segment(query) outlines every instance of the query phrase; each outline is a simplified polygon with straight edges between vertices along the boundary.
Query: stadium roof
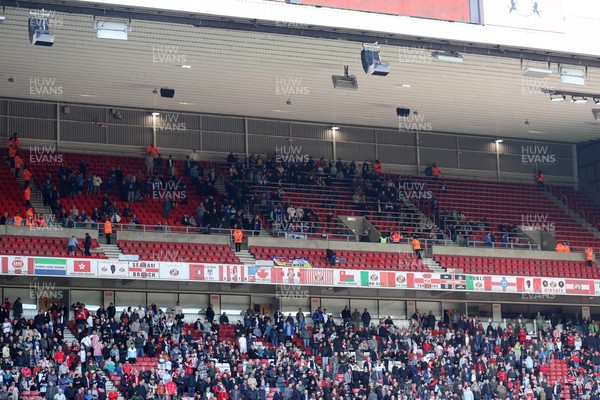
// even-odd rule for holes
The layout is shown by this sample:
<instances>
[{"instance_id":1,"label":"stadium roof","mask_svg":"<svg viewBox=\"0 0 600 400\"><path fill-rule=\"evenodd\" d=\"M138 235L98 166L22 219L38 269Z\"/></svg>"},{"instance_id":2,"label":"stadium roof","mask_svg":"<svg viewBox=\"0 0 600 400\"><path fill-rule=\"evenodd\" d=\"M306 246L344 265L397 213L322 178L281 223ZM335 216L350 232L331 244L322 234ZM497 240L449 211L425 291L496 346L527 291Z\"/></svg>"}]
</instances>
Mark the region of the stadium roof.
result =
<instances>
[{"instance_id":1,"label":"stadium roof","mask_svg":"<svg viewBox=\"0 0 600 400\"><path fill-rule=\"evenodd\" d=\"M591 111L595 106L590 96L588 104L574 104L569 101L551 102L545 90L564 90L600 94L600 67L589 67L585 87L560 83L556 62L552 64L552 74L546 78L522 77L520 59L471 53L465 44L462 63L444 62L431 57L431 43L419 43L419 38L405 38L408 46L382 45L381 58L391 63L391 72L387 77L367 76L361 68L360 42L278 34L258 25L250 30L218 29L206 23L192 24L134 20L128 41L97 39L91 15L60 13L55 16L56 43L51 47L31 46L27 32L29 9L6 7L6 21L0 25L0 92L3 97L105 105L113 107L131 107L173 111L224 114L392 128L399 128L396 107L405 107L418 112L418 121L434 131L487 136L491 138L520 138L569 142L599 139L600 121L595 120ZM333 89L331 75L342 75L344 64L358 79L358 91L345 91ZM62 88L60 95L38 95L31 88L39 83L36 78ZM175 97L167 100L151 92L163 87L175 88ZM547 63L531 61L528 66L545 68Z\"/></svg>"}]
</instances>

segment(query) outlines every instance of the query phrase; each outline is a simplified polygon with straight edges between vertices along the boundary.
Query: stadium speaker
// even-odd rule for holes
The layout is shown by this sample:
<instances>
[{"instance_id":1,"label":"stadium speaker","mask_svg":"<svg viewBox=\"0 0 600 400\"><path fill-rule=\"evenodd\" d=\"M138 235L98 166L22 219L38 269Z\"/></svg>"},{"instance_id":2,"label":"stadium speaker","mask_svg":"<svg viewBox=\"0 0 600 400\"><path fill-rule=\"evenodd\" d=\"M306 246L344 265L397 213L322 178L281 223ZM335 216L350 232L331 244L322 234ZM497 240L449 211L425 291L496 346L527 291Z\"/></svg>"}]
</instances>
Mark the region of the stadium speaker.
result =
<instances>
[{"instance_id":1,"label":"stadium speaker","mask_svg":"<svg viewBox=\"0 0 600 400\"><path fill-rule=\"evenodd\" d=\"M380 47L377 42L373 44L365 43L363 45L363 49L361 52L361 59L364 71L370 75L386 76L390 73L389 63L385 62L380 59Z\"/></svg>"},{"instance_id":2,"label":"stadium speaker","mask_svg":"<svg viewBox=\"0 0 600 400\"><path fill-rule=\"evenodd\" d=\"M410 109L405 108L401 108L399 106L396 110L397 116L400 117L408 117L410 113Z\"/></svg>"},{"instance_id":3,"label":"stadium speaker","mask_svg":"<svg viewBox=\"0 0 600 400\"><path fill-rule=\"evenodd\" d=\"M162 88L161 87L160 92L161 97L166 98L173 98L175 94L175 90L174 89Z\"/></svg>"}]
</instances>

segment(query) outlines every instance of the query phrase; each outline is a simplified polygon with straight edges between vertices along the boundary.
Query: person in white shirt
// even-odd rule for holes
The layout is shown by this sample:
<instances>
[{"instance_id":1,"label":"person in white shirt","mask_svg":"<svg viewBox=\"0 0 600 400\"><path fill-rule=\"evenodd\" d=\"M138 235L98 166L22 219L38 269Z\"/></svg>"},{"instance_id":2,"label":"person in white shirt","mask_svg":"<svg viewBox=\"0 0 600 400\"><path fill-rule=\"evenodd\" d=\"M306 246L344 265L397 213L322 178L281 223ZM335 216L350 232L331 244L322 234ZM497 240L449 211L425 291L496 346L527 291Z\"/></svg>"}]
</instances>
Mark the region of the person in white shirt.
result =
<instances>
[{"instance_id":1,"label":"person in white shirt","mask_svg":"<svg viewBox=\"0 0 600 400\"><path fill-rule=\"evenodd\" d=\"M12 333L12 326L11 322L9 322L8 318L5 318L5 320L3 324L2 325L2 330L3 334L8 334Z\"/></svg>"},{"instance_id":2,"label":"person in white shirt","mask_svg":"<svg viewBox=\"0 0 600 400\"><path fill-rule=\"evenodd\" d=\"M247 352L247 340L244 334L238 339L238 341L241 355L242 354L246 354Z\"/></svg>"},{"instance_id":3,"label":"person in white shirt","mask_svg":"<svg viewBox=\"0 0 600 400\"><path fill-rule=\"evenodd\" d=\"M199 156L200 155L196 153L196 150L193 150L192 153L189 154L189 157L190 161L197 162L198 162L200 158Z\"/></svg>"},{"instance_id":4,"label":"person in white shirt","mask_svg":"<svg viewBox=\"0 0 600 400\"><path fill-rule=\"evenodd\" d=\"M58 393L54 395L54 400L66 400L66 398L60 387L58 390Z\"/></svg>"}]
</instances>

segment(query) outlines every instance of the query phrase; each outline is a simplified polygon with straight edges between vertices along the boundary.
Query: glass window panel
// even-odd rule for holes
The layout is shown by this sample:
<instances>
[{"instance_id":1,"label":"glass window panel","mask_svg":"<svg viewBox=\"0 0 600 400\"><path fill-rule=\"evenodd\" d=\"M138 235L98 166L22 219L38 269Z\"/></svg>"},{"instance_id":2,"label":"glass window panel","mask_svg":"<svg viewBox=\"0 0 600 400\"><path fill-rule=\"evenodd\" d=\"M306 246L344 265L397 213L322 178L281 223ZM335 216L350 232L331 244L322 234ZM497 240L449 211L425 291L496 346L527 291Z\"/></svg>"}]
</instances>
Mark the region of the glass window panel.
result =
<instances>
[{"instance_id":1,"label":"glass window panel","mask_svg":"<svg viewBox=\"0 0 600 400\"><path fill-rule=\"evenodd\" d=\"M394 321L401 320L406 320L406 305L405 301L385 300L379 300L379 312L382 318L386 318L390 315Z\"/></svg>"}]
</instances>

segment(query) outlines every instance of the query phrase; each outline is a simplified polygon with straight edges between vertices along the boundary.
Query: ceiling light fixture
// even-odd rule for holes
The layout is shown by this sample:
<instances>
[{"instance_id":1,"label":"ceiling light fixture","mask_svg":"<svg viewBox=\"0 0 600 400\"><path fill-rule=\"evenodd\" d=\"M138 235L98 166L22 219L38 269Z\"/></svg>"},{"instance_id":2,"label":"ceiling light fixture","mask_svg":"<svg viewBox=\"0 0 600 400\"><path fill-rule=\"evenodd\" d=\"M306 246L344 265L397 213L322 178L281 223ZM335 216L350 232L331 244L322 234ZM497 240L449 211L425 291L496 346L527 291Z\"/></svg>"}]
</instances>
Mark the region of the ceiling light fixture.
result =
<instances>
[{"instance_id":1,"label":"ceiling light fixture","mask_svg":"<svg viewBox=\"0 0 600 400\"><path fill-rule=\"evenodd\" d=\"M160 116L160 112L155 111L150 114L154 117Z\"/></svg>"},{"instance_id":2,"label":"ceiling light fixture","mask_svg":"<svg viewBox=\"0 0 600 400\"><path fill-rule=\"evenodd\" d=\"M435 51L431 53L431 54L433 58L443 61L459 63L463 63L463 56L460 54L456 52L446 51L448 52Z\"/></svg>"},{"instance_id":3,"label":"ceiling light fixture","mask_svg":"<svg viewBox=\"0 0 600 400\"><path fill-rule=\"evenodd\" d=\"M503 139L496 139L495 142L497 144L504 142L503 141Z\"/></svg>"},{"instance_id":4,"label":"ceiling light fixture","mask_svg":"<svg viewBox=\"0 0 600 400\"><path fill-rule=\"evenodd\" d=\"M550 94L550 97L551 101L556 102L561 102L565 100L566 100L566 96L562 94Z\"/></svg>"},{"instance_id":5,"label":"ceiling light fixture","mask_svg":"<svg viewBox=\"0 0 600 400\"><path fill-rule=\"evenodd\" d=\"M581 85L585 85L585 81L587 77L587 67L584 69L575 68L571 67L564 67L559 65L559 73L561 82L566 84Z\"/></svg>"},{"instance_id":6,"label":"ceiling light fixture","mask_svg":"<svg viewBox=\"0 0 600 400\"><path fill-rule=\"evenodd\" d=\"M99 19L98 21L94 15L93 24L94 28L97 32L97 37L100 39L128 40L128 33L131 32L131 18L127 21L121 21L105 20Z\"/></svg>"},{"instance_id":7,"label":"ceiling light fixture","mask_svg":"<svg viewBox=\"0 0 600 400\"><path fill-rule=\"evenodd\" d=\"M588 99L586 97L580 96L572 96L572 98L571 102L577 104L586 104L588 103Z\"/></svg>"},{"instance_id":8,"label":"ceiling light fixture","mask_svg":"<svg viewBox=\"0 0 600 400\"><path fill-rule=\"evenodd\" d=\"M358 84L356 76L352 75L349 75L349 68L346 64L344 67L344 76L336 75L332 75L332 80L334 88L338 89L351 90L358 90Z\"/></svg>"},{"instance_id":9,"label":"ceiling light fixture","mask_svg":"<svg viewBox=\"0 0 600 400\"><path fill-rule=\"evenodd\" d=\"M523 59L521 59L521 75L523 76L535 78L544 78L551 74L552 72L550 68L550 64L549 62L547 68L524 67L523 63Z\"/></svg>"},{"instance_id":10,"label":"ceiling light fixture","mask_svg":"<svg viewBox=\"0 0 600 400\"><path fill-rule=\"evenodd\" d=\"M185 69L189 69L193 67L190 65L181 65L181 67Z\"/></svg>"},{"instance_id":11,"label":"ceiling light fixture","mask_svg":"<svg viewBox=\"0 0 600 400\"><path fill-rule=\"evenodd\" d=\"M332 126L331 129L332 131L336 131L340 129L339 128L338 126Z\"/></svg>"}]
</instances>

